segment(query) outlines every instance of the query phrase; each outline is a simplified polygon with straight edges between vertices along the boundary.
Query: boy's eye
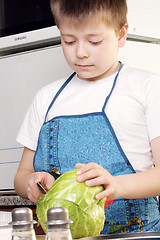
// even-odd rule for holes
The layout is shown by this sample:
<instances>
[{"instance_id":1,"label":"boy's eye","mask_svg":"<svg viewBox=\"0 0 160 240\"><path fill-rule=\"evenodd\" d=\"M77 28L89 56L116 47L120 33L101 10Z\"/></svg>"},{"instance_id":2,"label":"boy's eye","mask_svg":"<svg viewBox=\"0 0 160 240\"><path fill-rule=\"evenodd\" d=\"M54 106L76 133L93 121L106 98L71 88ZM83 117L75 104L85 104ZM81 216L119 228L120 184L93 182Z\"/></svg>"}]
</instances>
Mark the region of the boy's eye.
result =
<instances>
[{"instance_id":1,"label":"boy's eye","mask_svg":"<svg viewBox=\"0 0 160 240\"><path fill-rule=\"evenodd\" d=\"M65 44L70 45L74 44L76 42L74 41L65 41L64 40Z\"/></svg>"},{"instance_id":2,"label":"boy's eye","mask_svg":"<svg viewBox=\"0 0 160 240\"><path fill-rule=\"evenodd\" d=\"M98 45L102 43L102 40L98 41L88 41L93 45Z\"/></svg>"}]
</instances>

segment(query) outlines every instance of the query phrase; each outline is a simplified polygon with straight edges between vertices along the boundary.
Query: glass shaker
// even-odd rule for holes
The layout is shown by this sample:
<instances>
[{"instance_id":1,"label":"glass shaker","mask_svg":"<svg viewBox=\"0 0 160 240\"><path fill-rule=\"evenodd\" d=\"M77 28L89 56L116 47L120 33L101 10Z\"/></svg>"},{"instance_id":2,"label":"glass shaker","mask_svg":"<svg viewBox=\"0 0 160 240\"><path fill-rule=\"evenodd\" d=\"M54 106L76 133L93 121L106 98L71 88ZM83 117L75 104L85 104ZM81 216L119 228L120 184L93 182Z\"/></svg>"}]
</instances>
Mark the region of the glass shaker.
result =
<instances>
[{"instance_id":1,"label":"glass shaker","mask_svg":"<svg viewBox=\"0 0 160 240\"><path fill-rule=\"evenodd\" d=\"M33 226L36 222L37 221L33 220L33 214L31 209L26 207L22 208L17 208L13 209L12 214L12 222L8 223L11 225L12 225L12 240L36 240L36 237L35 232Z\"/></svg>"},{"instance_id":2,"label":"glass shaker","mask_svg":"<svg viewBox=\"0 0 160 240\"><path fill-rule=\"evenodd\" d=\"M69 220L69 216L68 211L66 208L62 207L59 207L55 208L50 208L47 212L47 220L44 224L48 227L45 240L72 240L69 224L74 222L71 220Z\"/></svg>"}]
</instances>

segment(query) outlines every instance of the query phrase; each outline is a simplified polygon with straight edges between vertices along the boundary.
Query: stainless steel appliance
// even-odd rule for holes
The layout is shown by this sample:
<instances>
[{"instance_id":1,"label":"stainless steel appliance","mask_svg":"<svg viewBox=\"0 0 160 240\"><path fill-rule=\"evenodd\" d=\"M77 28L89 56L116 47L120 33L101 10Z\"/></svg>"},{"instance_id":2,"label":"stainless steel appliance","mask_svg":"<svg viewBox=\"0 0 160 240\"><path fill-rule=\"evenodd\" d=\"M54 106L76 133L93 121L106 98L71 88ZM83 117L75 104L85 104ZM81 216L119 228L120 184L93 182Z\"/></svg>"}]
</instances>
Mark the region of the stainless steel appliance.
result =
<instances>
[{"instance_id":1,"label":"stainless steel appliance","mask_svg":"<svg viewBox=\"0 0 160 240\"><path fill-rule=\"evenodd\" d=\"M146 240L160 239L160 232L143 232L141 233L136 233L120 234L116 234L102 235L94 237L82 238L80 239L83 240L104 240L108 239L112 240L116 239L114 240L135 240L148 239Z\"/></svg>"}]
</instances>

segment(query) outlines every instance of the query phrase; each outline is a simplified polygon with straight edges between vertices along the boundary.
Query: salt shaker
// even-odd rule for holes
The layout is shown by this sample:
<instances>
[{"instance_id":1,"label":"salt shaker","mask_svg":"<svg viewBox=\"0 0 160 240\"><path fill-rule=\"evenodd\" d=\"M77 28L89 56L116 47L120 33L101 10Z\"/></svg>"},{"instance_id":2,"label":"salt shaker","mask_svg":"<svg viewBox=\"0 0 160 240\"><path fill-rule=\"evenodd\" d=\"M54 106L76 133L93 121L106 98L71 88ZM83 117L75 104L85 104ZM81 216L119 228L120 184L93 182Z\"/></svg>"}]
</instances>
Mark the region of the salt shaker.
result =
<instances>
[{"instance_id":1,"label":"salt shaker","mask_svg":"<svg viewBox=\"0 0 160 240\"><path fill-rule=\"evenodd\" d=\"M72 240L69 224L74 222L71 220L69 220L69 216L68 211L66 208L62 207L59 207L55 208L50 208L47 212L47 220L44 224L48 227L45 240Z\"/></svg>"},{"instance_id":2,"label":"salt shaker","mask_svg":"<svg viewBox=\"0 0 160 240\"><path fill-rule=\"evenodd\" d=\"M17 208L13 209L12 214L12 222L8 223L11 225L12 225L12 240L36 240L36 237L35 232L33 226L36 222L37 221L33 220L33 214L31 209L26 207L22 208Z\"/></svg>"}]
</instances>

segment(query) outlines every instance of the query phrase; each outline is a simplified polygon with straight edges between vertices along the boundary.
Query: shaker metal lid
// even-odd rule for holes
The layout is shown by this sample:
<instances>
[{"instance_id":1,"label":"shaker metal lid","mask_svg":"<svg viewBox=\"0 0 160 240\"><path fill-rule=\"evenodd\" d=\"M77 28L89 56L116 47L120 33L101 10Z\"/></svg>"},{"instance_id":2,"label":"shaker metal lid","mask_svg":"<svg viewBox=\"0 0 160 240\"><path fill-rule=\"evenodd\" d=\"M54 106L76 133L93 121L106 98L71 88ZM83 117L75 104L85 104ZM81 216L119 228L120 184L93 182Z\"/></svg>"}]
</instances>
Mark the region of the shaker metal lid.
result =
<instances>
[{"instance_id":1,"label":"shaker metal lid","mask_svg":"<svg viewBox=\"0 0 160 240\"><path fill-rule=\"evenodd\" d=\"M43 223L46 225L59 225L73 223L73 221L71 220L69 220L69 214L67 209L63 207L59 207L55 208L50 208L47 212L47 221Z\"/></svg>"},{"instance_id":2,"label":"shaker metal lid","mask_svg":"<svg viewBox=\"0 0 160 240\"><path fill-rule=\"evenodd\" d=\"M17 208L13 209L12 214L12 221L8 224L13 225L22 225L33 224L38 223L34 220L33 219L33 213L31 209L26 207L22 208Z\"/></svg>"}]
</instances>

